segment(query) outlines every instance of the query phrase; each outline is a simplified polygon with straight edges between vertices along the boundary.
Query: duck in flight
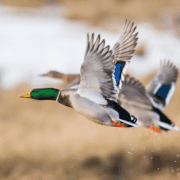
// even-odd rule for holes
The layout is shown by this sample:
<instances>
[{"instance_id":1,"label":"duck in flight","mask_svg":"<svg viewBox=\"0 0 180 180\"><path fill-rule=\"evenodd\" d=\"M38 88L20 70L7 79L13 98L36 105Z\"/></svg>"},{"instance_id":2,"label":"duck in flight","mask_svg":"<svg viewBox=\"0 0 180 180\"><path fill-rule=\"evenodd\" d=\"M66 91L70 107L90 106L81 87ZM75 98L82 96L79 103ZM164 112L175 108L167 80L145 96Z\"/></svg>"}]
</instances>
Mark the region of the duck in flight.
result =
<instances>
[{"instance_id":1,"label":"duck in flight","mask_svg":"<svg viewBox=\"0 0 180 180\"><path fill-rule=\"evenodd\" d=\"M163 114L161 110L165 108L168 105L169 101L173 94L175 89L175 85L177 81L178 75L178 69L169 61L165 61L162 63L161 61L161 66L159 71L151 82L145 87L138 81L128 75L124 75L124 81L122 81L122 87L119 93L118 98L121 106L126 109L131 113L136 116L140 123L154 131L158 133L162 130L166 131L171 130L179 131L179 129L167 116Z\"/></svg>"},{"instance_id":2,"label":"duck in flight","mask_svg":"<svg viewBox=\"0 0 180 180\"><path fill-rule=\"evenodd\" d=\"M122 86L118 96L118 100L123 108L128 109L129 112L137 117L140 123L154 131L158 133L162 130L166 131L171 130L180 130L170 119L161 112L168 105L171 98L175 90L175 86L177 81L178 75L178 71L176 67L169 61L163 61L163 64L161 60L161 66L159 71L152 81L145 87L138 81L126 74L122 82ZM74 76L71 74L67 75L60 73L56 71L50 71L42 76L44 76L56 78L61 79L62 76L66 77L71 76L75 77L69 84L64 87L67 88L78 88L80 80L80 75ZM118 85L119 77L119 73L121 70L122 64L117 62L114 75Z\"/></svg>"},{"instance_id":3,"label":"duck in flight","mask_svg":"<svg viewBox=\"0 0 180 180\"><path fill-rule=\"evenodd\" d=\"M65 89L72 88L72 87L80 84L80 74L67 74L61 73L57 71L51 70L53 71L50 71L44 74L39 75L42 76L44 76L58 79L63 80L67 85L62 88Z\"/></svg>"},{"instance_id":4,"label":"duck in flight","mask_svg":"<svg viewBox=\"0 0 180 180\"><path fill-rule=\"evenodd\" d=\"M124 68L127 63L130 62L133 53L134 53L137 42L137 34L139 33L134 33L136 29L133 22L127 20L125 26L121 35L117 42L111 51L109 46L105 46L105 40L100 41L100 34L94 42L94 32L89 40L89 33L87 36L87 44L85 54L84 61L81 66L80 72L80 83L78 89L67 89L61 90L52 88L34 89L28 94L22 95L19 97L29 98L39 100L56 100L57 102L74 109L76 111L83 115L89 119L95 122L103 125L119 127L137 127L141 125L134 116L129 114L130 113L119 105L118 100L118 93L119 89L116 85L114 74L115 64L119 63L123 63L124 65L120 74L121 77L123 77Z\"/></svg>"}]
</instances>

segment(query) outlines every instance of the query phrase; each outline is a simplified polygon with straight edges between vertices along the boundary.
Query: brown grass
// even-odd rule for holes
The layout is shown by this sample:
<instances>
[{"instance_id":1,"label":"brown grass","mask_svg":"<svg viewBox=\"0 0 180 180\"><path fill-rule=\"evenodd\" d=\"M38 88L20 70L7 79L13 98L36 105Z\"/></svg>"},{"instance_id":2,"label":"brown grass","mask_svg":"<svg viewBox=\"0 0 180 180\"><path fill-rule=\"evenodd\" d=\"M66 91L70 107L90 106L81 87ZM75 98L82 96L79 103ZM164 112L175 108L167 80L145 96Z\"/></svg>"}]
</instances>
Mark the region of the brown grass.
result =
<instances>
[{"instance_id":1,"label":"brown grass","mask_svg":"<svg viewBox=\"0 0 180 180\"><path fill-rule=\"evenodd\" d=\"M105 29L113 31L112 27L116 27L117 21L124 21L126 18L142 22L148 22L155 25L160 28L173 28L177 31L179 31L180 23L179 24L180 15L179 11L180 7L180 1L178 0L164 1L166 0L105 0L90 0L92 1L86 0L4 0L0 2L0 3L6 5L16 6L23 7L36 7L53 4L58 2L60 6L64 6L66 10L65 17L71 20L78 20L87 22L94 26L100 26Z\"/></svg>"},{"instance_id":2,"label":"brown grass","mask_svg":"<svg viewBox=\"0 0 180 180\"><path fill-rule=\"evenodd\" d=\"M1 1L1 4L13 6L26 7L36 7L46 5L51 3L55 1L52 0L5 0Z\"/></svg>"},{"instance_id":3,"label":"brown grass","mask_svg":"<svg viewBox=\"0 0 180 180\"><path fill-rule=\"evenodd\" d=\"M1 89L0 114L0 179L11 180L13 179L22 180L26 179L31 180L51 180L68 179L75 180L80 179L84 180L89 179L127 179L180 179L179 171L180 163L180 145L178 140L180 136L179 132L172 132L157 134L143 127L127 129L123 128L114 128L102 126L94 123L70 109L52 101L41 101L19 98L18 95L28 92L33 88L24 83L10 90L5 90ZM179 99L180 79L177 84L176 91L165 113L180 127L179 119L180 115L179 109L180 105ZM152 75L142 80L146 85Z\"/></svg>"}]
</instances>

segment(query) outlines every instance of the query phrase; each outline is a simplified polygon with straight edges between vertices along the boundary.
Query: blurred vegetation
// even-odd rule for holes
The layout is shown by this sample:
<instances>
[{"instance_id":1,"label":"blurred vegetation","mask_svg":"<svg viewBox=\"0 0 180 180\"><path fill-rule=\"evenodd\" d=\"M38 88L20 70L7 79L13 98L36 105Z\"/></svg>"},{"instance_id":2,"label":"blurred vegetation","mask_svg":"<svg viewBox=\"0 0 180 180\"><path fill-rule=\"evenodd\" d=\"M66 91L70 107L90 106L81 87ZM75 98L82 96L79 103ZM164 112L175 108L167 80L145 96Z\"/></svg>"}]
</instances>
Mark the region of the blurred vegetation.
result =
<instances>
[{"instance_id":1,"label":"blurred vegetation","mask_svg":"<svg viewBox=\"0 0 180 180\"><path fill-rule=\"evenodd\" d=\"M124 128L115 128L103 126L93 123L69 108L52 101L41 101L19 98L18 95L26 93L33 88L25 83L8 90L0 89L1 98L0 105L0 160L0 179L7 180L40 180L63 180L67 179L76 180L81 180L91 179L95 180L124 179L140 180L160 179L166 180L173 179L180 179L180 155L179 132L164 132L160 134L155 133L149 129L143 127L126 129ZM170 102L165 112L180 128L180 120L179 122L180 112L179 110L180 104L179 98L180 94L180 80L179 78L175 93ZM155 74L155 72L144 79L139 79L146 85Z\"/></svg>"},{"instance_id":2,"label":"blurred vegetation","mask_svg":"<svg viewBox=\"0 0 180 180\"><path fill-rule=\"evenodd\" d=\"M144 56L146 52L146 45L144 44L140 44L142 45L139 45L135 52L136 55L140 56Z\"/></svg>"},{"instance_id":3,"label":"blurred vegetation","mask_svg":"<svg viewBox=\"0 0 180 180\"><path fill-rule=\"evenodd\" d=\"M178 30L180 25L180 10L179 12L180 6L180 1L178 0L119 0L90 0L92 1L86 0L2 0L0 4L17 6L24 7L38 7L46 5L57 4L66 8L66 12L65 14L66 18L73 20L81 20L89 23L92 25L99 25L103 26L103 24L109 22L114 21L119 22L121 17L123 20L126 18L142 22L148 22L162 28L167 28L170 26ZM104 28L108 28L112 31L112 24L110 28L106 24Z\"/></svg>"},{"instance_id":4,"label":"blurred vegetation","mask_svg":"<svg viewBox=\"0 0 180 180\"><path fill-rule=\"evenodd\" d=\"M58 0L2 0L1 3L1 4L6 5L16 6L25 7L36 7L45 5L52 4L54 2L58 2Z\"/></svg>"}]
</instances>

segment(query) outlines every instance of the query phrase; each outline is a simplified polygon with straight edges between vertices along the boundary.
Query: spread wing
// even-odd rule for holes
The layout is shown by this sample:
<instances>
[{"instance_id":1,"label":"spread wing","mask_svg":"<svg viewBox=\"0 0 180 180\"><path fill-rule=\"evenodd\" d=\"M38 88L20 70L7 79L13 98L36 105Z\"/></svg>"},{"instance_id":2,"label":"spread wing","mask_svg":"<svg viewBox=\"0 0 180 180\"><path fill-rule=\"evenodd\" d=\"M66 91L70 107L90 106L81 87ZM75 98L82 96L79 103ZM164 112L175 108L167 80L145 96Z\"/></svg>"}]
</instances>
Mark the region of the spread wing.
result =
<instances>
[{"instance_id":1,"label":"spread wing","mask_svg":"<svg viewBox=\"0 0 180 180\"><path fill-rule=\"evenodd\" d=\"M118 97L120 104L121 102L126 103L131 106L135 106L144 108L148 109L152 109L152 105L150 100L149 99L146 94L146 91L143 85L138 81L128 75L125 75L124 77L124 81L122 81L122 87L120 92L119 93L119 97Z\"/></svg>"},{"instance_id":2,"label":"spread wing","mask_svg":"<svg viewBox=\"0 0 180 180\"><path fill-rule=\"evenodd\" d=\"M122 79L121 77L125 72L126 66L127 68L127 63L130 62L131 59L135 50L137 44L138 36L137 38L138 32L135 32L137 27L137 26L134 25L134 22L128 21L126 20L124 27L118 40L115 44L112 50L114 56L114 60L116 64L115 75L115 77L117 85L121 84L120 80Z\"/></svg>"},{"instance_id":3,"label":"spread wing","mask_svg":"<svg viewBox=\"0 0 180 180\"><path fill-rule=\"evenodd\" d=\"M94 41L94 33L93 33L90 40L89 39L89 33L87 36L87 47L85 53L84 61L81 67L80 81L80 85L77 92L78 93L82 96L87 98L99 104L106 105L107 103L106 99L112 100L116 102L118 97L118 92L117 88L115 84L114 74L115 64L113 60L112 51L109 50L109 46L105 46L105 40L100 41L100 36L99 34L95 42Z\"/></svg>"},{"instance_id":4,"label":"spread wing","mask_svg":"<svg viewBox=\"0 0 180 180\"><path fill-rule=\"evenodd\" d=\"M165 108L169 102L173 94L175 89L175 85L177 81L178 75L178 70L175 65L168 60L168 61L161 62L160 70L159 71L155 77L146 87L147 92L149 97L153 104L156 108L161 109Z\"/></svg>"}]
</instances>

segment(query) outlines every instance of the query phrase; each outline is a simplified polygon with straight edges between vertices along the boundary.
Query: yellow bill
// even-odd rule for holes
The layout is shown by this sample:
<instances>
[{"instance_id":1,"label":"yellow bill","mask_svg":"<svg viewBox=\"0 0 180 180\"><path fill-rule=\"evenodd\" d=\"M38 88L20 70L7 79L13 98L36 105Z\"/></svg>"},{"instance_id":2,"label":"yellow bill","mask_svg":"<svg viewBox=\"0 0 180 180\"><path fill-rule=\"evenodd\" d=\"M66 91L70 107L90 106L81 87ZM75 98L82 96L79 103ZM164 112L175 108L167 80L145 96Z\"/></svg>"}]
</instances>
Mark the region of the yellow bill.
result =
<instances>
[{"instance_id":1,"label":"yellow bill","mask_svg":"<svg viewBox=\"0 0 180 180\"><path fill-rule=\"evenodd\" d=\"M19 97L28 98L30 98L30 93L23 95L19 95Z\"/></svg>"}]
</instances>

